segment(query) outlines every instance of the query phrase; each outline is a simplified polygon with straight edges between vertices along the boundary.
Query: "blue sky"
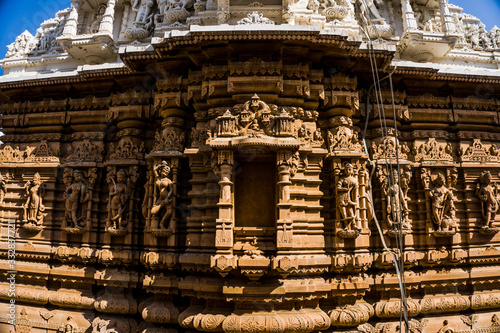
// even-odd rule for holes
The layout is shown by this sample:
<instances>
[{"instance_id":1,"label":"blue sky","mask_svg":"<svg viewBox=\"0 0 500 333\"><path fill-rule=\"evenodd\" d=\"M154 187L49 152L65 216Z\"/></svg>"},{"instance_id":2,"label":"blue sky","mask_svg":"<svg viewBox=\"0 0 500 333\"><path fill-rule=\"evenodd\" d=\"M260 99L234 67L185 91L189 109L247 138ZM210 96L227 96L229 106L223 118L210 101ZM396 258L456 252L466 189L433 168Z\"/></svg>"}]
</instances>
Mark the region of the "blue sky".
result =
<instances>
[{"instance_id":1,"label":"blue sky","mask_svg":"<svg viewBox=\"0 0 500 333\"><path fill-rule=\"evenodd\" d=\"M70 6L70 0L0 0L0 59L6 54L6 46L14 41L16 37L21 34L25 29L35 34L37 29L44 20L52 18L57 11ZM496 24L500 27L500 0L450 0L450 2L464 8L464 12L472 14L480 18L485 24L488 30Z\"/></svg>"}]
</instances>

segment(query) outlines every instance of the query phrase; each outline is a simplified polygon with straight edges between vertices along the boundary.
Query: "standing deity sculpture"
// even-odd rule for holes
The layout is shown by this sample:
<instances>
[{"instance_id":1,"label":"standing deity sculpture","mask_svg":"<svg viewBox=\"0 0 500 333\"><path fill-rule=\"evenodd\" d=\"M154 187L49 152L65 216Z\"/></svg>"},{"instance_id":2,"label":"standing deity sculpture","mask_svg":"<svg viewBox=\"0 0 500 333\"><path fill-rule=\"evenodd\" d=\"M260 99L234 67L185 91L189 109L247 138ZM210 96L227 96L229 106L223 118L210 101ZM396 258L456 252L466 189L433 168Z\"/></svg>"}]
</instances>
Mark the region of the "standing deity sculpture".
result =
<instances>
[{"instance_id":1,"label":"standing deity sculpture","mask_svg":"<svg viewBox=\"0 0 500 333\"><path fill-rule=\"evenodd\" d=\"M73 229L83 229L86 224L86 220L84 204L89 200L89 191L82 177L82 172L78 170L74 170L72 175L66 174L65 177L69 185L64 193L65 203L65 220L68 228Z\"/></svg>"},{"instance_id":2,"label":"standing deity sculpture","mask_svg":"<svg viewBox=\"0 0 500 333\"><path fill-rule=\"evenodd\" d=\"M393 170L391 174L392 186L389 187L387 191L387 222L390 229L401 229L406 231L410 229L409 218L409 211L408 207L407 198L402 188L399 183L399 176L397 170Z\"/></svg>"},{"instance_id":3,"label":"standing deity sculpture","mask_svg":"<svg viewBox=\"0 0 500 333\"><path fill-rule=\"evenodd\" d=\"M173 184L172 180L168 178L171 169L166 161L161 161L163 162L154 168L154 174L155 178L154 185L154 199L153 206L150 213L158 219L158 228L163 229L170 229L170 218L172 217L173 209L173 204L172 200L173 194ZM168 227L166 225L168 221Z\"/></svg>"},{"instance_id":4,"label":"standing deity sculpture","mask_svg":"<svg viewBox=\"0 0 500 333\"><path fill-rule=\"evenodd\" d=\"M127 38L132 39L142 39L148 37L154 25L155 4L155 0L135 0L132 6L132 10L136 13L135 19L133 23L133 27L126 30L125 34Z\"/></svg>"},{"instance_id":5,"label":"standing deity sculpture","mask_svg":"<svg viewBox=\"0 0 500 333\"><path fill-rule=\"evenodd\" d=\"M481 204L482 214L484 219L484 223L483 227L484 231L490 230L494 228L493 224L495 220L496 215L500 207L500 202L498 198L499 190L498 186L492 182L492 176L490 171L484 171L480 177L480 181L477 185L475 195L481 200Z\"/></svg>"},{"instance_id":6,"label":"standing deity sculpture","mask_svg":"<svg viewBox=\"0 0 500 333\"><path fill-rule=\"evenodd\" d=\"M41 181L39 172L34 174L33 180L29 181L25 184L25 188L27 196L27 199L23 207L24 213L23 218L23 222L28 225L34 227L41 227L45 216L44 211L45 211L45 207L42 202L43 184Z\"/></svg>"},{"instance_id":7,"label":"standing deity sculpture","mask_svg":"<svg viewBox=\"0 0 500 333\"><path fill-rule=\"evenodd\" d=\"M89 29L88 33L93 34L99 32L99 28L104 15L106 9L106 5L102 4L101 4L98 9L93 20L92 21L89 27Z\"/></svg>"},{"instance_id":8,"label":"standing deity sculpture","mask_svg":"<svg viewBox=\"0 0 500 333\"><path fill-rule=\"evenodd\" d=\"M354 168L352 164L346 163L344 167L344 177L341 177L337 183L336 207L340 214L340 219L344 233L347 232L360 232L361 228L358 214L359 206L358 198L359 200L359 186L357 178L354 175Z\"/></svg>"},{"instance_id":9,"label":"standing deity sculpture","mask_svg":"<svg viewBox=\"0 0 500 333\"><path fill-rule=\"evenodd\" d=\"M443 235L451 235L456 233L456 229L457 227L455 214L456 210L454 203L455 198L452 190L445 186L446 180L444 174L439 172L435 181L434 182L434 187L428 192L432 203L432 221L438 227L436 234Z\"/></svg>"},{"instance_id":10,"label":"standing deity sculpture","mask_svg":"<svg viewBox=\"0 0 500 333\"><path fill-rule=\"evenodd\" d=\"M129 196L130 198L130 187L127 183L127 174L125 170L121 169L116 174L116 181L114 174L110 174L107 179L109 187L108 218L108 222L107 231L113 233L120 231L124 231L127 223L126 218Z\"/></svg>"}]
</instances>

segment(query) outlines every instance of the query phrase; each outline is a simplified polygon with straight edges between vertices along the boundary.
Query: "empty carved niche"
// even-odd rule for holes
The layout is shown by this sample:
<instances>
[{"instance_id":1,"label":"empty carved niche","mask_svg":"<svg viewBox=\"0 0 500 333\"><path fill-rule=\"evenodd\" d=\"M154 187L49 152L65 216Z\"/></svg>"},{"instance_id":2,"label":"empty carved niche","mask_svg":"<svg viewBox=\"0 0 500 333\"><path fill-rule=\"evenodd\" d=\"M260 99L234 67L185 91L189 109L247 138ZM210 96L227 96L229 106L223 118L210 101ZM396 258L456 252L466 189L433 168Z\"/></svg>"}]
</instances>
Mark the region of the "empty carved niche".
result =
<instances>
[{"instance_id":1,"label":"empty carved niche","mask_svg":"<svg viewBox=\"0 0 500 333\"><path fill-rule=\"evenodd\" d=\"M234 172L235 186L235 250L241 250L244 254L252 256L261 255L263 251L273 247L273 242L277 216L276 207L276 199L277 169L275 156L271 155L256 156L248 155L238 155L235 160Z\"/></svg>"}]
</instances>

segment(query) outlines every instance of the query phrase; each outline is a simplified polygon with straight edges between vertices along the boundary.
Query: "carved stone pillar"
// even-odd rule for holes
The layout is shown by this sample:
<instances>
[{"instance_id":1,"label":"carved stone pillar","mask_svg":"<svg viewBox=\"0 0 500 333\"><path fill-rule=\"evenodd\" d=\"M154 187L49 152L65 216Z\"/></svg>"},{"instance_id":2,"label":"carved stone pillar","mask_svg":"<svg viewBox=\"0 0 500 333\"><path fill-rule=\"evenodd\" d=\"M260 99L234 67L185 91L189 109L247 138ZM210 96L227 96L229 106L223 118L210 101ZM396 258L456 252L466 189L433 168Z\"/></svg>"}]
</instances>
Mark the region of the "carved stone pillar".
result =
<instances>
[{"instance_id":1,"label":"carved stone pillar","mask_svg":"<svg viewBox=\"0 0 500 333\"><path fill-rule=\"evenodd\" d=\"M80 6L80 1L78 0L73 0L71 6L71 11L63 31L63 36L70 37L76 36L77 34L78 18L78 13Z\"/></svg>"},{"instance_id":2,"label":"carved stone pillar","mask_svg":"<svg viewBox=\"0 0 500 333\"><path fill-rule=\"evenodd\" d=\"M276 244L278 255L281 250L291 248L293 244L293 221L291 220L290 211L291 206L290 201L290 187L291 183L290 178L290 169L292 165L292 159L293 153L289 150L282 150L277 152L278 176L278 190L279 194L278 211L278 216L276 238Z\"/></svg>"},{"instance_id":3,"label":"carved stone pillar","mask_svg":"<svg viewBox=\"0 0 500 333\"><path fill-rule=\"evenodd\" d=\"M104 34L108 34L112 35L113 33L113 25L116 0L108 0L107 6L99 27L99 33Z\"/></svg>"},{"instance_id":4,"label":"carved stone pillar","mask_svg":"<svg viewBox=\"0 0 500 333\"><path fill-rule=\"evenodd\" d=\"M412 30L418 30L418 25L411 5L411 1L409 0L403 0L401 3L402 10L403 16L403 23L405 31Z\"/></svg>"},{"instance_id":5,"label":"carved stone pillar","mask_svg":"<svg viewBox=\"0 0 500 333\"><path fill-rule=\"evenodd\" d=\"M456 32L456 27L452 16L450 13L448 6L448 0L439 0L440 4L442 16L442 20L444 29L443 29L446 34L451 34Z\"/></svg>"},{"instance_id":6,"label":"carved stone pillar","mask_svg":"<svg viewBox=\"0 0 500 333\"><path fill-rule=\"evenodd\" d=\"M216 221L216 233L215 237L216 256L212 257L211 264L223 276L229 272L232 268L236 266L235 257L233 257L233 240L234 218L233 187L232 177L233 173L234 155L233 150L221 150L215 152L215 163L214 167L219 175L220 181L219 180L220 192L218 205L219 209L219 216Z\"/></svg>"},{"instance_id":7,"label":"carved stone pillar","mask_svg":"<svg viewBox=\"0 0 500 333\"><path fill-rule=\"evenodd\" d=\"M131 9L130 3L126 2L125 1L124 6L122 22L120 29L120 32L119 39L121 39L125 38L125 32L127 28L127 24L130 13L130 9Z\"/></svg>"}]
</instances>

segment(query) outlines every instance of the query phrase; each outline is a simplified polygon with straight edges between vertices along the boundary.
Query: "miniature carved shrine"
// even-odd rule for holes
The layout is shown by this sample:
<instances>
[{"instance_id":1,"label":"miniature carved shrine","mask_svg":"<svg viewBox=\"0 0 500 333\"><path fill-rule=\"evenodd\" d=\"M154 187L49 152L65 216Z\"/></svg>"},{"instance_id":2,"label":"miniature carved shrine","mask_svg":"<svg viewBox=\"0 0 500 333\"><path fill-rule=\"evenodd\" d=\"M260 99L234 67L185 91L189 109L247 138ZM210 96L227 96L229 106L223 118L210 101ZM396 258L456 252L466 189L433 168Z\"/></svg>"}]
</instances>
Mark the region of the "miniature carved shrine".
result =
<instances>
[{"instance_id":1,"label":"miniature carved shrine","mask_svg":"<svg viewBox=\"0 0 500 333\"><path fill-rule=\"evenodd\" d=\"M0 149L0 214L1 232L0 332L174 333L189 332L254 333L330 332L397 333L500 332L500 28L487 29L482 22L446 0L286 0L71 0L70 7L42 24L34 35L27 31L14 40L0 64L5 71L0 80L0 120L3 134ZM11 258L10 238L15 237L15 262ZM11 303L15 303L15 325L9 317ZM7 279L15 271L15 294Z\"/></svg>"}]
</instances>

